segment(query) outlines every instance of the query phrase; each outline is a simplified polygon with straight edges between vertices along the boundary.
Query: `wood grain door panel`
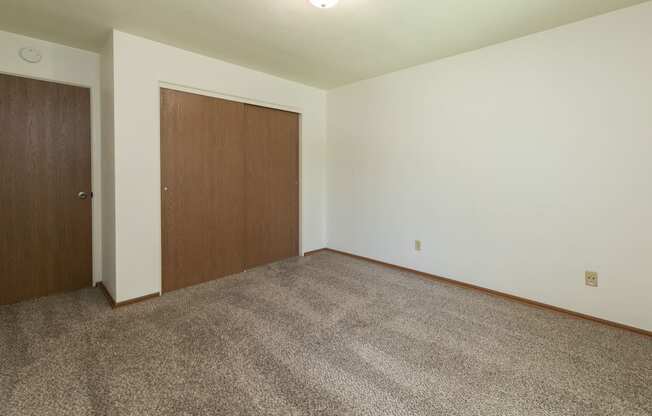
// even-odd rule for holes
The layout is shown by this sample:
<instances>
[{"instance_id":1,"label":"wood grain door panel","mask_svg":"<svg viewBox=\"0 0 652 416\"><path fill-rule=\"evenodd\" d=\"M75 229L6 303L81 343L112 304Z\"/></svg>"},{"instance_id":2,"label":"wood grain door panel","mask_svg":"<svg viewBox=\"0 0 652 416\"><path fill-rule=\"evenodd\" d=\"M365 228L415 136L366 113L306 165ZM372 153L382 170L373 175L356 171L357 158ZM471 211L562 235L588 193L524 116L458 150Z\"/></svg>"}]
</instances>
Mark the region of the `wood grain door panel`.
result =
<instances>
[{"instance_id":1,"label":"wood grain door panel","mask_svg":"<svg viewBox=\"0 0 652 416\"><path fill-rule=\"evenodd\" d=\"M91 198L83 200L77 197L78 192L91 193L90 111L90 89L0 74L0 231L0 304L6 304L88 286L92 283L92 251Z\"/></svg>"},{"instance_id":2,"label":"wood grain door panel","mask_svg":"<svg viewBox=\"0 0 652 416\"><path fill-rule=\"evenodd\" d=\"M169 291L197 284L242 271L244 267L244 148L242 139L244 104L167 89L161 89L161 100L162 237L163 267L163 291Z\"/></svg>"},{"instance_id":3,"label":"wood grain door panel","mask_svg":"<svg viewBox=\"0 0 652 416\"><path fill-rule=\"evenodd\" d=\"M297 114L168 89L161 89L161 146L163 291L169 291L201 283L257 266L298 255L299 209L299 141L299 118Z\"/></svg>"},{"instance_id":4,"label":"wood grain door panel","mask_svg":"<svg viewBox=\"0 0 652 416\"><path fill-rule=\"evenodd\" d=\"M246 237L246 248L245 267L250 268L299 255L299 114L251 105L245 105L245 129L244 134L246 169L245 181Z\"/></svg>"}]
</instances>

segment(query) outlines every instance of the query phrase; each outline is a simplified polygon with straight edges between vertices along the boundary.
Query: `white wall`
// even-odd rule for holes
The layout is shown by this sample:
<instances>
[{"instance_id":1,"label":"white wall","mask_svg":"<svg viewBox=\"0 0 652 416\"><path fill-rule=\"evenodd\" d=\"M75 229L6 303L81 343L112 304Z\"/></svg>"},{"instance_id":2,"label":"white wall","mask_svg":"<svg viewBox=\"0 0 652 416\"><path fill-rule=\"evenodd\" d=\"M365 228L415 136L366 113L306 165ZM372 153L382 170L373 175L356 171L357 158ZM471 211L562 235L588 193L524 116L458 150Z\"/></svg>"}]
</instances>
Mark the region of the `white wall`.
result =
<instances>
[{"instance_id":1,"label":"white wall","mask_svg":"<svg viewBox=\"0 0 652 416\"><path fill-rule=\"evenodd\" d=\"M325 185L325 93L320 90L117 31L113 31L115 145L114 149L115 169L116 280L117 291L115 300L119 302L161 291L160 170L160 138L159 87L161 83L174 84L240 100L295 110L302 113L301 126L301 246L303 251L321 248L325 243L324 205Z\"/></svg>"},{"instance_id":2,"label":"white wall","mask_svg":"<svg viewBox=\"0 0 652 416\"><path fill-rule=\"evenodd\" d=\"M652 141L652 2L631 8L484 49L343 87L328 93L328 246L334 248L486 287L652 331ZM584 270L599 271L599 289L584 286ZM423 252L414 252L414 239L423 240Z\"/></svg>"},{"instance_id":3,"label":"white wall","mask_svg":"<svg viewBox=\"0 0 652 416\"><path fill-rule=\"evenodd\" d=\"M93 227L93 283L101 281L102 263L101 254L102 248L101 185L101 168L100 83L99 55L94 53L60 45L7 32L0 31L0 72L7 74L91 88L91 141L92 163L92 184L94 195L92 203ZM24 47L31 47L39 50L43 56L40 63L27 63L18 56L19 50Z\"/></svg>"},{"instance_id":4,"label":"white wall","mask_svg":"<svg viewBox=\"0 0 652 416\"><path fill-rule=\"evenodd\" d=\"M102 280L105 287L115 300L117 294L116 283L115 211L114 134L114 82L113 37L111 33L104 46L101 56L101 89L102 139L102 154L103 158L102 171L102 187L103 191L102 206L102 267Z\"/></svg>"}]
</instances>

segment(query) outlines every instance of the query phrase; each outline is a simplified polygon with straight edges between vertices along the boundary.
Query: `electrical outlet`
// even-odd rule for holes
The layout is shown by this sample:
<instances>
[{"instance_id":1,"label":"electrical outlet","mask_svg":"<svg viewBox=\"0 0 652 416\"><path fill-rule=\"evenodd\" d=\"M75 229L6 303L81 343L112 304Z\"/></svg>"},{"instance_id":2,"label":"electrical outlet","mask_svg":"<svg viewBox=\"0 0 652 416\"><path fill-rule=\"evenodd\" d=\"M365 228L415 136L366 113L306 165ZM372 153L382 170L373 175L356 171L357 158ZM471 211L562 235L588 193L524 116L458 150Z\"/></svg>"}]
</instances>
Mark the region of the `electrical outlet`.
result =
<instances>
[{"instance_id":1,"label":"electrical outlet","mask_svg":"<svg viewBox=\"0 0 652 416\"><path fill-rule=\"evenodd\" d=\"M419 240L415 240L415 246L414 246L416 251L421 251L422 245L421 241Z\"/></svg>"},{"instance_id":2,"label":"electrical outlet","mask_svg":"<svg viewBox=\"0 0 652 416\"><path fill-rule=\"evenodd\" d=\"M594 287L598 287L598 273L596 272L590 271L586 271L585 274L585 282L586 286Z\"/></svg>"}]
</instances>

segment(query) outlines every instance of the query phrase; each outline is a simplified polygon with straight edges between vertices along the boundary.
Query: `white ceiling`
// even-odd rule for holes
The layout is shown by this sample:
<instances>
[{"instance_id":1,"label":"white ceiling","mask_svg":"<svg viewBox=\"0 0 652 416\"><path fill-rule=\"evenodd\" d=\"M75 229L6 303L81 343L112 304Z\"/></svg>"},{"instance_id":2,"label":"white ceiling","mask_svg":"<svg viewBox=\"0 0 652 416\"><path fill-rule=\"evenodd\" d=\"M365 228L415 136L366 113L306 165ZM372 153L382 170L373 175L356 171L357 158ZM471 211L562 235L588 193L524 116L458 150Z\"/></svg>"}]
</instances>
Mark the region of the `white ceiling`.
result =
<instances>
[{"instance_id":1,"label":"white ceiling","mask_svg":"<svg viewBox=\"0 0 652 416\"><path fill-rule=\"evenodd\" d=\"M327 89L422 63L472 50L643 2L639 0L340 0L339 5L331 9L321 10L310 5L308 0L0 0L0 29L95 51L99 51L111 28L117 29L307 84Z\"/></svg>"}]
</instances>

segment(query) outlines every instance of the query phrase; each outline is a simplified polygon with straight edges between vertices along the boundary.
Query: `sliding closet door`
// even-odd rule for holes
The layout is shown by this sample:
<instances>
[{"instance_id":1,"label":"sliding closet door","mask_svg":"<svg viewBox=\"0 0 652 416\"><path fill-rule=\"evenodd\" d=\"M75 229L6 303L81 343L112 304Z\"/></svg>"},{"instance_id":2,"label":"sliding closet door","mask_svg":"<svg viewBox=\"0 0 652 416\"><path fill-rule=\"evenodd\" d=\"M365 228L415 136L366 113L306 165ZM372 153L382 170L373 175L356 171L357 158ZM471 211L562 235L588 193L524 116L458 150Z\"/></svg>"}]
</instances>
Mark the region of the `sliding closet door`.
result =
<instances>
[{"instance_id":1,"label":"sliding closet door","mask_svg":"<svg viewBox=\"0 0 652 416\"><path fill-rule=\"evenodd\" d=\"M299 127L299 114L255 106L245 105L245 130L244 134L246 169L245 199L246 219L246 246L245 267L249 268L287 258L297 256L299 252Z\"/></svg>"},{"instance_id":2,"label":"sliding closet door","mask_svg":"<svg viewBox=\"0 0 652 416\"><path fill-rule=\"evenodd\" d=\"M203 282L242 271L244 267L245 208L244 203L244 144L243 138L244 114L244 104L167 89L161 89L162 246L163 291L169 291Z\"/></svg>"}]
</instances>

